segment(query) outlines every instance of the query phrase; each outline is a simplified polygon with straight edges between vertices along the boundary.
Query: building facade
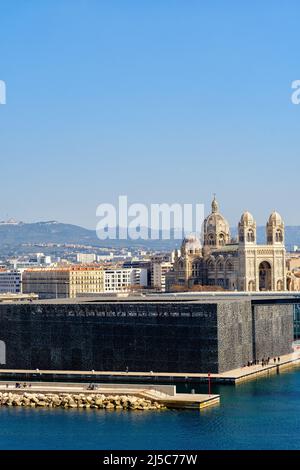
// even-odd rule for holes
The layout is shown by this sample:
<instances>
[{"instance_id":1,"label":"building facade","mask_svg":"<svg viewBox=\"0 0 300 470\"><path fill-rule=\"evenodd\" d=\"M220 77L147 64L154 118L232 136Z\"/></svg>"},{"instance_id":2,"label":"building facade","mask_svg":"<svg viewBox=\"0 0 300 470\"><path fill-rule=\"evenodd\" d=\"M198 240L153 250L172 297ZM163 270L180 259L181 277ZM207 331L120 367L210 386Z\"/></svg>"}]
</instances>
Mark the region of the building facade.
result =
<instances>
[{"instance_id":1,"label":"building facade","mask_svg":"<svg viewBox=\"0 0 300 470\"><path fill-rule=\"evenodd\" d=\"M144 268L104 268L97 266L80 266L74 265L72 266L57 268L34 268L23 272L23 293L37 293L40 299L63 298L75 298L81 296L87 296L108 293L127 292L134 288L147 287L148 283L148 270Z\"/></svg>"},{"instance_id":2,"label":"building facade","mask_svg":"<svg viewBox=\"0 0 300 470\"><path fill-rule=\"evenodd\" d=\"M229 224L219 210L219 204L214 197L211 212L204 222L203 226L202 245L198 236L190 235L183 240L180 256L176 256L173 271L167 274L167 290L176 290L176 288L195 288L195 286L206 286L235 291L285 291L287 287L286 256L284 241L284 224L280 215L274 211L270 216L266 225L266 243L262 245L257 245L256 223L252 215L248 212L243 213L238 226L238 240L231 237Z\"/></svg>"},{"instance_id":3,"label":"building facade","mask_svg":"<svg viewBox=\"0 0 300 470\"><path fill-rule=\"evenodd\" d=\"M80 295L98 294L104 292L104 271L100 268L72 266L74 267L39 269L34 269L28 270L23 273L23 293L37 293L40 299L61 298L75 298Z\"/></svg>"},{"instance_id":4,"label":"building facade","mask_svg":"<svg viewBox=\"0 0 300 470\"><path fill-rule=\"evenodd\" d=\"M109 293L126 292L130 291L130 289L145 287L147 287L148 283L148 270L145 268L123 268L119 268L111 269L105 269L105 292Z\"/></svg>"},{"instance_id":5,"label":"building facade","mask_svg":"<svg viewBox=\"0 0 300 470\"><path fill-rule=\"evenodd\" d=\"M18 271L1 271L0 274L0 294L4 294L9 293L18 294L22 293L22 273Z\"/></svg>"},{"instance_id":6,"label":"building facade","mask_svg":"<svg viewBox=\"0 0 300 470\"><path fill-rule=\"evenodd\" d=\"M85 264L94 263L96 260L96 255L93 253L77 253L76 255L76 259L77 263Z\"/></svg>"},{"instance_id":7,"label":"building facade","mask_svg":"<svg viewBox=\"0 0 300 470\"><path fill-rule=\"evenodd\" d=\"M269 304L254 304L251 300L215 301L207 303L196 300L166 301L158 298L155 302L148 300L122 302L119 298L108 302L91 302L78 300L73 302L52 302L0 304L0 339L6 346L6 363L0 366L4 369L88 370L113 371L150 371L174 373L220 373L243 366L247 362L264 358L281 356L292 352L293 332L293 306L270 302Z\"/></svg>"},{"instance_id":8,"label":"building facade","mask_svg":"<svg viewBox=\"0 0 300 470\"><path fill-rule=\"evenodd\" d=\"M173 267L173 263L165 261L166 262L160 262L162 263L156 262L152 263L151 268L151 287L158 290L158 291L165 292L166 290L166 274L171 271Z\"/></svg>"}]
</instances>

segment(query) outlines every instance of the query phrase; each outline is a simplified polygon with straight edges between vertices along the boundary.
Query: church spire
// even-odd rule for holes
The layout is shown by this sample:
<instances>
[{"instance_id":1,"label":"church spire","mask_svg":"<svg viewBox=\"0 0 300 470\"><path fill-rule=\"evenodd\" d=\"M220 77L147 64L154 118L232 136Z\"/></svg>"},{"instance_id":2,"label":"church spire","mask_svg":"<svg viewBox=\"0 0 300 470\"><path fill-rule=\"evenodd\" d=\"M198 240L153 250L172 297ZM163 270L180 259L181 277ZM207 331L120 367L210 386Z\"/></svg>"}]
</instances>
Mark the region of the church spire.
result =
<instances>
[{"instance_id":1,"label":"church spire","mask_svg":"<svg viewBox=\"0 0 300 470\"><path fill-rule=\"evenodd\" d=\"M212 202L212 213L216 213L219 212L219 207L218 203L216 199L216 195L214 192L214 198Z\"/></svg>"}]
</instances>

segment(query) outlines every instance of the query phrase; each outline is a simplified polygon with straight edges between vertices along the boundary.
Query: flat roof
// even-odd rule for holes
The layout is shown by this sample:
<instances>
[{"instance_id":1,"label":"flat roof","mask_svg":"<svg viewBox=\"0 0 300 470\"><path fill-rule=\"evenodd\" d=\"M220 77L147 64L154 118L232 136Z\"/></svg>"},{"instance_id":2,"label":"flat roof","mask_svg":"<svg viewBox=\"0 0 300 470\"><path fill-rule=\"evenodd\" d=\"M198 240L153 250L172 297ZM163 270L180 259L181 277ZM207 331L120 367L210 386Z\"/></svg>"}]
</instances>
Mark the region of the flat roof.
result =
<instances>
[{"instance_id":1,"label":"flat roof","mask_svg":"<svg viewBox=\"0 0 300 470\"><path fill-rule=\"evenodd\" d=\"M247 293L239 292L235 293L231 292L225 293L209 293L171 293L145 294L141 295L133 294L121 296L117 295L109 295L101 294L93 296L78 297L74 299L69 298L51 299L43 299L28 301L28 300L12 302L7 302L3 301L2 304L58 304L77 305L81 304L130 303L217 303L243 301L250 301L254 303L276 303L280 302L285 303L300 303L300 292L274 293L276 292L264 293Z\"/></svg>"}]
</instances>

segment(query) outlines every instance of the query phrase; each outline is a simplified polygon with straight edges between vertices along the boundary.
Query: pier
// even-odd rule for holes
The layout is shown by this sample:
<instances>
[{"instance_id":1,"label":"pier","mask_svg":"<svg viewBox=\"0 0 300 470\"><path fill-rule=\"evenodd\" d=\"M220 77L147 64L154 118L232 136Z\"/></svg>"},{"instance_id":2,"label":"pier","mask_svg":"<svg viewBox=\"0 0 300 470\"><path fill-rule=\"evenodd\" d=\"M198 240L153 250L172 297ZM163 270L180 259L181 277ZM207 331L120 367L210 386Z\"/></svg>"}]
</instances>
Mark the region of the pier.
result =
<instances>
[{"instance_id":1,"label":"pier","mask_svg":"<svg viewBox=\"0 0 300 470\"><path fill-rule=\"evenodd\" d=\"M166 385L153 385L149 386L129 384L98 384L91 387L87 384L72 383L30 382L24 382L17 388L15 383L0 382L0 393L23 395L29 396L50 395L63 396L67 397L71 395L84 395L88 398L92 394L103 395L107 397L115 397L122 396L137 397L157 403L171 409L203 409L220 403L220 396L215 394L200 394L176 393L176 386Z\"/></svg>"}]
</instances>

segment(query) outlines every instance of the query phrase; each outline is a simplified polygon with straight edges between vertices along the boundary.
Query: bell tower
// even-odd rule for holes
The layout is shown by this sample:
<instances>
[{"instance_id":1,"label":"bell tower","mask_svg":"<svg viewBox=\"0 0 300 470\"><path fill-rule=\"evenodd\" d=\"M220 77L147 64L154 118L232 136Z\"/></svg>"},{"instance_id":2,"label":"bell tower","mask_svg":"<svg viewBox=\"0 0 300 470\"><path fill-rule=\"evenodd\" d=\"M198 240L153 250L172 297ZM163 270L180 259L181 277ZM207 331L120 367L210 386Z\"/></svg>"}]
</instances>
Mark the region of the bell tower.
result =
<instances>
[{"instance_id":1,"label":"bell tower","mask_svg":"<svg viewBox=\"0 0 300 470\"><path fill-rule=\"evenodd\" d=\"M244 212L238 225L239 243L240 244L249 244L253 245L256 244L257 239L256 228L256 223L251 213L247 211L245 212Z\"/></svg>"},{"instance_id":2,"label":"bell tower","mask_svg":"<svg viewBox=\"0 0 300 470\"><path fill-rule=\"evenodd\" d=\"M270 216L266 226L267 244L270 245L284 245L284 223L280 215L275 210Z\"/></svg>"}]
</instances>

